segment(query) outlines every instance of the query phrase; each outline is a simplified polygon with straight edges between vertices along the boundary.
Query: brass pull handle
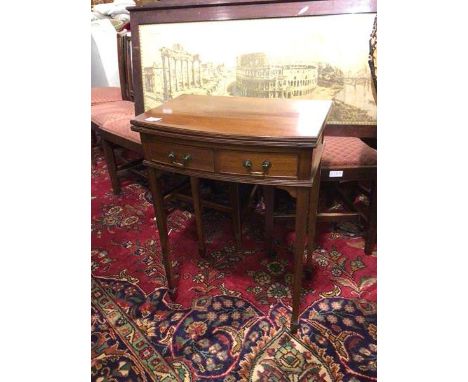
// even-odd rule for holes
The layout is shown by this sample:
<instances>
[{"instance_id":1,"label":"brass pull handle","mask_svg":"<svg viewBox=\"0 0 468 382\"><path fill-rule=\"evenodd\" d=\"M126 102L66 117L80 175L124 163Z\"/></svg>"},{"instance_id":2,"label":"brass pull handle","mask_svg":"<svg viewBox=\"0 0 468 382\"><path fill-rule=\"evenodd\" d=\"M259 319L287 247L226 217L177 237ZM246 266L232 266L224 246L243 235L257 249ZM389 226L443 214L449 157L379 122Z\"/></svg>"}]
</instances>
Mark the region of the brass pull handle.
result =
<instances>
[{"instance_id":1,"label":"brass pull handle","mask_svg":"<svg viewBox=\"0 0 468 382\"><path fill-rule=\"evenodd\" d=\"M252 163L251 160L245 160L243 163L243 165L246 169L250 171L252 167Z\"/></svg>"},{"instance_id":2,"label":"brass pull handle","mask_svg":"<svg viewBox=\"0 0 468 382\"><path fill-rule=\"evenodd\" d=\"M262 164L262 168L264 173L266 173L268 171L272 164L271 163L269 160L265 160Z\"/></svg>"},{"instance_id":3,"label":"brass pull handle","mask_svg":"<svg viewBox=\"0 0 468 382\"><path fill-rule=\"evenodd\" d=\"M271 169L272 163L268 160L263 161L262 166L262 170L264 170L260 172L254 171L252 171L252 167L253 165L251 160L245 160L243 163L243 165L251 175L260 176L264 176L268 171L270 167Z\"/></svg>"},{"instance_id":4,"label":"brass pull handle","mask_svg":"<svg viewBox=\"0 0 468 382\"><path fill-rule=\"evenodd\" d=\"M172 164L178 167L183 168L191 158L191 154L185 154L182 159L182 162L177 162L176 160L176 156L175 152L171 151L168 155L168 158L171 163Z\"/></svg>"}]
</instances>

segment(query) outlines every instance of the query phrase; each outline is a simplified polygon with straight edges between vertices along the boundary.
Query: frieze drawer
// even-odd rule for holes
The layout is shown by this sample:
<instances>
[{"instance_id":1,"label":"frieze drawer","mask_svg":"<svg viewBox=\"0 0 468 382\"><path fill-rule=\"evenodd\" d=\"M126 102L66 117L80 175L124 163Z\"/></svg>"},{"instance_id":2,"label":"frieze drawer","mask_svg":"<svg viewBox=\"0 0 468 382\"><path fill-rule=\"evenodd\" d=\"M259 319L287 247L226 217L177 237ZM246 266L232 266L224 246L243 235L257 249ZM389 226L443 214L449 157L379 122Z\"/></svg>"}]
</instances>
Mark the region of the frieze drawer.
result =
<instances>
[{"instance_id":1,"label":"frieze drawer","mask_svg":"<svg viewBox=\"0 0 468 382\"><path fill-rule=\"evenodd\" d=\"M182 169L197 170L210 172L214 172L214 162L212 149L195 146L180 144L158 139L159 138L150 137L150 142L144 143L145 157L152 161L168 165Z\"/></svg>"},{"instance_id":2,"label":"frieze drawer","mask_svg":"<svg viewBox=\"0 0 468 382\"><path fill-rule=\"evenodd\" d=\"M297 154L293 153L265 152L228 150L219 150L215 156L215 167L217 172L225 174L246 175L264 177L274 177L297 178L298 164L298 158Z\"/></svg>"}]
</instances>

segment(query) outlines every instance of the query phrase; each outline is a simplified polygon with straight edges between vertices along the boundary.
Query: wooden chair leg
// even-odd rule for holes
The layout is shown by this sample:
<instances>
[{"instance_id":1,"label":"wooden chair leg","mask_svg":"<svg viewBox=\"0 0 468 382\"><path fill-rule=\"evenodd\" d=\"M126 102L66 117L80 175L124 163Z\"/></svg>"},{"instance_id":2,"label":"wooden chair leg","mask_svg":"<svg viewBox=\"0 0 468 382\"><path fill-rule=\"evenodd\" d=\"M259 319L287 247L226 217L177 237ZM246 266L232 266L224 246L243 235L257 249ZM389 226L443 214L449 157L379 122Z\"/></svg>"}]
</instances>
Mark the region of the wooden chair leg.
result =
<instances>
[{"instance_id":1,"label":"wooden chair leg","mask_svg":"<svg viewBox=\"0 0 468 382\"><path fill-rule=\"evenodd\" d=\"M242 238L241 217L241 212L239 194L239 183L230 183L229 186L230 201L232 210L233 229L237 248L240 249L241 247Z\"/></svg>"},{"instance_id":2,"label":"wooden chair leg","mask_svg":"<svg viewBox=\"0 0 468 382\"><path fill-rule=\"evenodd\" d=\"M121 192L120 184L117 172L117 167L114 150L110 142L106 141L106 140L101 138L101 141L108 170L114 194L117 195Z\"/></svg>"},{"instance_id":3,"label":"wooden chair leg","mask_svg":"<svg viewBox=\"0 0 468 382\"><path fill-rule=\"evenodd\" d=\"M265 207L265 234L264 232L266 250L269 256L274 256L273 245L273 220L274 212L274 186L263 186L263 191Z\"/></svg>"},{"instance_id":4,"label":"wooden chair leg","mask_svg":"<svg viewBox=\"0 0 468 382\"><path fill-rule=\"evenodd\" d=\"M373 179L371 186L370 199L368 221L368 226L366 235L365 248L365 254L370 255L374 248L376 242L377 236L377 226L376 228L377 222L377 181Z\"/></svg>"},{"instance_id":5,"label":"wooden chair leg","mask_svg":"<svg viewBox=\"0 0 468 382\"><path fill-rule=\"evenodd\" d=\"M202 216L202 208L199 189L199 178L191 176L190 178L192 195L193 201L193 205L195 214L197 231L198 239L198 250L201 257L205 256L206 251L203 227Z\"/></svg>"}]
</instances>

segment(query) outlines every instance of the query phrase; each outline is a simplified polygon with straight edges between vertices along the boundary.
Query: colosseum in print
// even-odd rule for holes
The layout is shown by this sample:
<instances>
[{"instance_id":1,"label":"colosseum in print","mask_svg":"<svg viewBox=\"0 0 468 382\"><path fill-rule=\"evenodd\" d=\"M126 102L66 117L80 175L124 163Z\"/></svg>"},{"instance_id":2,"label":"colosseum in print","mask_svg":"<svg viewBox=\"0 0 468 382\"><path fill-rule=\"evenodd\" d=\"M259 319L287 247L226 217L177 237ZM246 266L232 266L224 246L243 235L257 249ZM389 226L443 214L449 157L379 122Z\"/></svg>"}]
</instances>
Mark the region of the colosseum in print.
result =
<instances>
[{"instance_id":1,"label":"colosseum in print","mask_svg":"<svg viewBox=\"0 0 468 382\"><path fill-rule=\"evenodd\" d=\"M334 103L329 121L337 123L376 123L376 106L373 94L371 77L368 64L369 42L375 14L358 14L354 15L319 16L272 19L199 22L144 25L139 26L145 111L182 94L192 94L301 99L333 99Z\"/></svg>"}]
</instances>

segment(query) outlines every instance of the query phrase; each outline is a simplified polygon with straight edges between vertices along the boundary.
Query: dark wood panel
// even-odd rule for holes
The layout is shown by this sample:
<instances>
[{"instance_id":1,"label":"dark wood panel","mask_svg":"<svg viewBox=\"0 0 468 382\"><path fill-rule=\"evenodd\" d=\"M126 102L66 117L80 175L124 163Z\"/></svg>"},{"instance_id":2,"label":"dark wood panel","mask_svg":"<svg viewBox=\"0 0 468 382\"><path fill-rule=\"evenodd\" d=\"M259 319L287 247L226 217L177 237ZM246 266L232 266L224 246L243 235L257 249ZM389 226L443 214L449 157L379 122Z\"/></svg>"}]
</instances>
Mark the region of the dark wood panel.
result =
<instances>
[{"instance_id":1,"label":"dark wood panel","mask_svg":"<svg viewBox=\"0 0 468 382\"><path fill-rule=\"evenodd\" d=\"M126 8L132 12L138 12L142 13L150 11L156 11L180 9L188 8L193 9L235 7L245 7L249 6L264 7L280 7L283 9L295 9L291 7L308 6L307 15L312 15L321 14L327 12L326 14L369 13L377 11L377 0L321 0L309 1L287 0L186 0L163 0L156 2L153 0L142 0L138 6L130 7ZM291 15L296 17L297 13Z\"/></svg>"}]
</instances>

